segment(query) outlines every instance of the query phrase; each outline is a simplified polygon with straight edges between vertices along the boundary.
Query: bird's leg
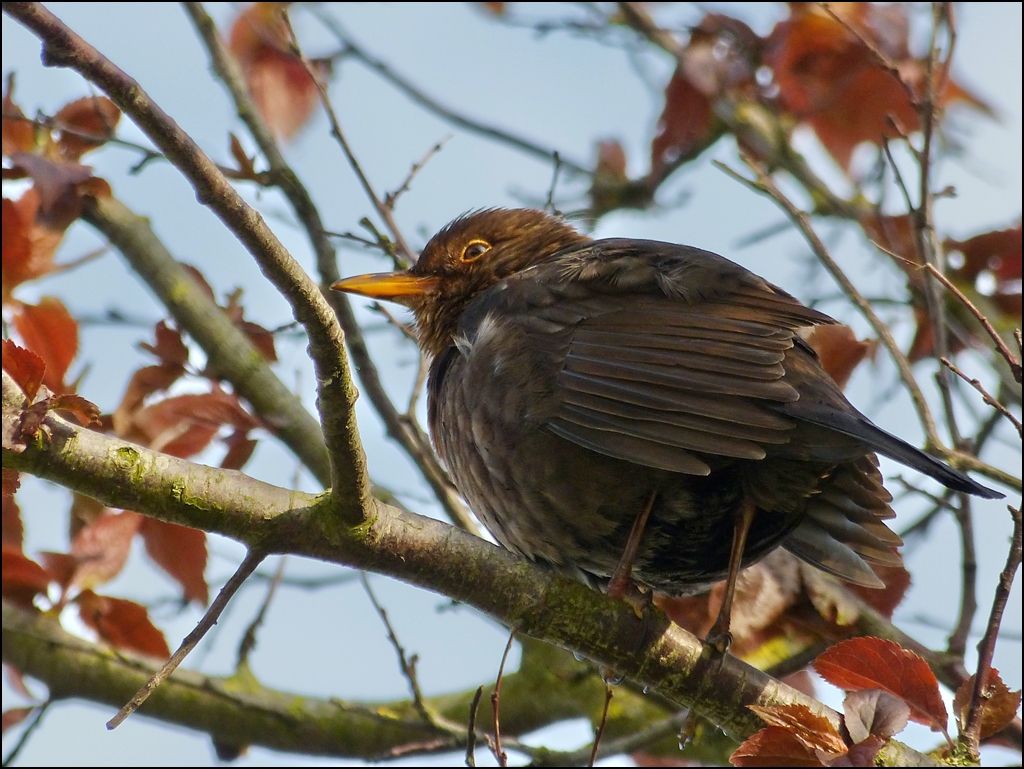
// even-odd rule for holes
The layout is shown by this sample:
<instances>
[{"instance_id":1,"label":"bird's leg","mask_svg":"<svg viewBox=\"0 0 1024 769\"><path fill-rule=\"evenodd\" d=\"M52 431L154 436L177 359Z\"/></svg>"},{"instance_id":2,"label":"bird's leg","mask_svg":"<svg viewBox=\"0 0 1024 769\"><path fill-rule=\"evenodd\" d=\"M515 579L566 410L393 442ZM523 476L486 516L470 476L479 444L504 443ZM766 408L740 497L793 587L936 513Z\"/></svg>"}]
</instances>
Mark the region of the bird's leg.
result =
<instances>
[{"instance_id":1,"label":"bird's leg","mask_svg":"<svg viewBox=\"0 0 1024 769\"><path fill-rule=\"evenodd\" d=\"M720 653L724 654L731 644L732 638L729 631L732 606L738 576L740 572L748 534L756 511L756 504L745 498L736 511L732 545L725 590L720 610L715 622L705 640Z\"/></svg>"},{"instance_id":2,"label":"bird's leg","mask_svg":"<svg viewBox=\"0 0 1024 769\"><path fill-rule=\"evenodd\" d=\"M633 604L638 617L642 617L644 612L642 597L632 580L632 570L646 526L656 499L657 494L655 490L650 496L644 507L638 515L633 524L622 555L608 584L607 593L611 597L624 599Z\"/></svg>"}]
</instances>

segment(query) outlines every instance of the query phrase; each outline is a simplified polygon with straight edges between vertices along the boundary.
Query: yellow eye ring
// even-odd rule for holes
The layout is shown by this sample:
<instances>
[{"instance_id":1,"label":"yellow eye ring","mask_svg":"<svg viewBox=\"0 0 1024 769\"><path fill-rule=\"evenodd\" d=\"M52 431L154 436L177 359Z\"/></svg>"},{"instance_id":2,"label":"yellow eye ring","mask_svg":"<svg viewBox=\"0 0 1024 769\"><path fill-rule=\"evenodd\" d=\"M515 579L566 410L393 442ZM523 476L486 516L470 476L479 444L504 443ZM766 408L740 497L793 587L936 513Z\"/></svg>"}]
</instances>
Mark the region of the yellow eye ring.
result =
<instances>
[{"instance_id":1,"label":"yellow eye ring","mask_svg":"<svg viewBox=\"0 0 1024 769\"><path fill-rule=\"evenodd\" d=\"M460 261L467 263L475 261L478 259L491 248L489 243L483 240L475 239L465 246L460 256Z\"/></svg>"}]
</instances>

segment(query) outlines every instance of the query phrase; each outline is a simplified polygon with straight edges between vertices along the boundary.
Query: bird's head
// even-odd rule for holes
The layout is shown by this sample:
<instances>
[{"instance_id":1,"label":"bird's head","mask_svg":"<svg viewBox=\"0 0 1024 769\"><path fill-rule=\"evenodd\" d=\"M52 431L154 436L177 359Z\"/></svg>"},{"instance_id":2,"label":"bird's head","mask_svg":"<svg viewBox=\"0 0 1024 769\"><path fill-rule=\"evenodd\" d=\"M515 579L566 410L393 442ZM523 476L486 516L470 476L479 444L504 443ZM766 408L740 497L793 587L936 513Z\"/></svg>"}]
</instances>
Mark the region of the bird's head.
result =
<instances>
[{"instance_id":1,"label":"bird's head","mask_svg":"<svg viewBox=\"0 0 1024 769\"><path fill-rule=\"evenodd\" d=\"M526 209L489 209L463 215L447 225L428 242L415 265L407 271L362 275L344 279L332 285L333 289L396 302L410 308L415 315L421 347L433 357L452 343L461 315L472 299L504 278L547 260L557 252L588 239L560 219L538 210Z\"/></svg>"}]
</instances>

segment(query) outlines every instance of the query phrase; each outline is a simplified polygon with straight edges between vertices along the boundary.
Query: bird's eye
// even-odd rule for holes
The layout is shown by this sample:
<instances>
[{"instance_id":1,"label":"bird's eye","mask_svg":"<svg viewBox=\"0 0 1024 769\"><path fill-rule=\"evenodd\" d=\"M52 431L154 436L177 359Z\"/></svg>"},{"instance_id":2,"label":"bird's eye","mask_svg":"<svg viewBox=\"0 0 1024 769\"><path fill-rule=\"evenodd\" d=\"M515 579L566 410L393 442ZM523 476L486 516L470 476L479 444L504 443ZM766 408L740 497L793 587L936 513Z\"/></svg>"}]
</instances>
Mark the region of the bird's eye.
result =
<instances>
[{"instance_id":1,"label":"bird's eye","mask_svg":"<svg viewBox=\"0 0 1024 769\"><path fill-rule=\"evenodd\" d=\"M473 262L479 258L491 248L490 244L482 240L472 240L463 250L460 259L463 262Z\"/></svg>"}]
</instances>

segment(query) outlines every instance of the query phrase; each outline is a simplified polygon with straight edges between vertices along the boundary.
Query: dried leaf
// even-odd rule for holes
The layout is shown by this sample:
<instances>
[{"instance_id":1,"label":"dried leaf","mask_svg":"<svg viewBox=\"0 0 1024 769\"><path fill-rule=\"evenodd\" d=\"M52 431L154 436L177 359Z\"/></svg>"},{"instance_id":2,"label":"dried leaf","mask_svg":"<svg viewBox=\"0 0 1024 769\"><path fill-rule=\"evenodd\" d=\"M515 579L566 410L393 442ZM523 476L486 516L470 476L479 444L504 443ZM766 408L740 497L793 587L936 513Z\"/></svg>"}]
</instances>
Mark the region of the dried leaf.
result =
<instances>
[{"instance_id":1,"label":"dried leaf","mask_svg":"<svg viewBox=\"0 0 1024 769\"><path fill-rule=\"evenodd\" d=\"M137 513L125 511L120 513L109 512L79 531L72 544L71 553L79 562L73 580L73 585L84 588L92 588L109 580L121 572L129 554L132 540L139 528L142 519Z\"/></svg>"},{"instance_id":2,"label":"dried leaf","mask_svg":"<svg viewBox=\"0 0 1024 769\"><path fill-rule=\"evenodd\" d=\"M848 693L843 701L844 721L851 738L857 744L873 735L885 740L902 731L906 726L910 716L910 706L901 699L879 689L866 689Z\"/></svg>"},{"instance_id":3,"label":"dried leaf","mask_svg":"<svg viewBox=\"0 0 1024 769\"><path fill-rule=\"evenodd\" d=\"M23 392L30 403L34 400L45 374L45 364L42 358L34 352L20 346L8 339L2 339L2 368L8 373Z\"/></svg>"},{"instance_id":4,"label":"dried leaf","mask_svg":"<svg viewBox=\"0 0 1024 769\"><path fill-rule=\"evenodd\" d=\"M747 706L770 726L783 728L791 732L804 746L813 751L821 751L830 756L837 756L847 752L845 742L837 729L827 717L812 712L805 705L793 704L762 706L753 705Z\"/></svg>"},{"instance_id":5,"label":"dried leaf","mask_svg":"<svg viewBox=\"0 0 1024 769\"><path fill-rule=\"evenodd\" d=\"M71 102L60 109L54 117L55 124L63 130L57 143L63 156L70 160L77 161L84 154L99 147L114 136L121 112L111 100L102 96L90 96Z\"/></svg>"},{"instance_id":6,"label":"dried leaf","mask_svg":"<svg viewBox=\"0 0 1024 769\"><path fill-rule=\"evenodd\" d=\"M877 340L867 340L859 341L850 327L842 324L815 326L805 338L818 355L822 366L840 388L844 390L854 369L866 358L873 358L878 344Z\"/></svg>"},{"instance_id":7,"label":"dried leaf","mask_svg":"<svg viewBox=\"0 0 1024 769\"><path fill-rule=\"evenodd\" d=\"M1021 704L1021 690L1011 691L1002 680L997 670L990 668L986 677L986 685L982 693L983 701L982 705L981 726L979 738L983 740L999 732L1014 719ZM958 728L962 732L965 728L976 676L972 675L968 680L963 682L954 695L953 708Z\"/></svg>"},{"instance_id":8,"label":"dried leaf","mask_svg":"<svg viewBox=\"0 0 1024 769\"><path fill-rule=\"evenodd\" d=\"M812 750L807 747L788 729L772 726L761 730L745 741L736 749L730 758L730 762L735 766L750 767L817 767L825 765Z\"/></svg>"},{"instance_id":9,"label":"dried leaf","mask_svg":"<svg viewBox=\"0 0 1024 769\"><path fill-rule=\"evenodd\" d=\"M2 103L2 154L7 157L17 153L31 151L34 145L35 128L31 122L26 119L24 114L20 107L14 103L13 98L15 79L14 73L10 72L7 77Z\"/></svg>"},{"instance_id":10,"label":"dried leaf","mask_svg":"<svg viewBox=\"0 0 1024 769\"><path fill-rule=\"evenodd\" d=\"M20 723L34 711L36 710L36 706L28 706L9 709L3 712L0 718L0 724L2 724L2 732L6 732L10 728Z\"/></svg>"},{"instance_id":11,"label":"dried leaf","mask_svg":"<svg viewBox=\"0 0 1024 769\"><path fill-rule=\"evenodd\" d=\"M46 595L51 580L50 576L44 568L21 552L21 548L8 546L5 542L2 548L2 576L0 582L3 597L24 608L32 609L34 600L37 595Z\"/></svg>"},{"instance_id":12,"label":"dried leaf","mask_svg":"<svg viewBox=\"0 0 1024 769\"><path fill-rule=\"evenodd\" d=\"M24 530L19 507L13 496L5 494L2 498L2 547L22 551Z\"/></svg>"},{"instance_id":13,"label":"dried leaf","mask_svg":"<svg viewBox=\"0 0 1024 769\"><path fill-rule=\"evenodd\" d=\"M19 302L12 307L12 325L28 349L40 356L45 364L43 383L52 391L59 394L71 391L65 383L67 371L78 350L78 325L61 301L53 297L43 297L37 306Z\"/></svg>"}]
</instances>

